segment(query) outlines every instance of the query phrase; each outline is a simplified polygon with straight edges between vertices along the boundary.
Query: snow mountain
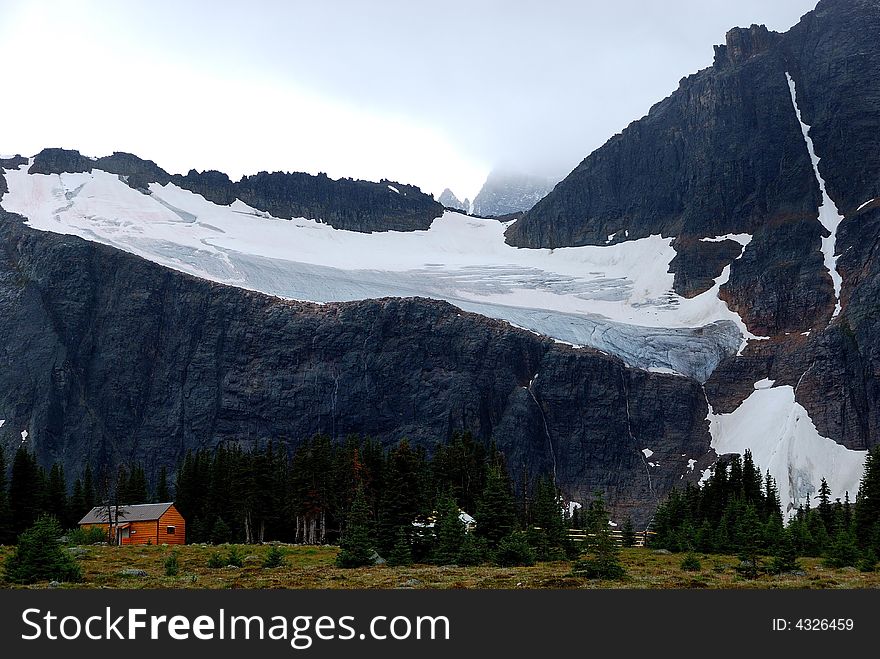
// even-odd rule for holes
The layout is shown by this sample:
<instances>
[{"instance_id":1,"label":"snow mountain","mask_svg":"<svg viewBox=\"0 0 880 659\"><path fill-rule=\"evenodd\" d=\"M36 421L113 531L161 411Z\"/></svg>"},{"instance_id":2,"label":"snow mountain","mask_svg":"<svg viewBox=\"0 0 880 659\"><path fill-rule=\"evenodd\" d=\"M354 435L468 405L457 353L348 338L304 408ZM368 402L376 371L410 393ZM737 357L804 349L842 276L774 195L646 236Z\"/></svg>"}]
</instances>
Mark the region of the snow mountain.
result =
<instances>
[{"instance_id":1,"label":"snow mountain","mask_svg":"<svg viewBox=\"0 0 880 659\"><path fill-rule=\"evenodd\" d=\"M791 511L827 477L835 496L855 495L865 454L878 438L880 327L873 309L880 292L880 263L873 254L880 232L880 5L870 0L824 0L785 34L756 25L729 31L710 67L682 80L677 90L587 158L557 186L493 172L473 205L480 217L527 211L505 223L450 210L458 200L447 190L438 202L412 185L265 172L234 182L220 172L167 173L156 164L122 152L96 159L59 148L0 160L0 341L6 347L0 370L0 441L10 449L25 436L43 461L60 460L75 475L86 456L111 462L136 458L170 466L192 446L361 433L389 442L405 437L426 447L460 429L503 447L516 473L550 471L573 501L601 487L616 512L646 524L658 500L676 484L698 481L721 455L751 449L760 468L771 470Z\"/></svg>"}]
</instances>

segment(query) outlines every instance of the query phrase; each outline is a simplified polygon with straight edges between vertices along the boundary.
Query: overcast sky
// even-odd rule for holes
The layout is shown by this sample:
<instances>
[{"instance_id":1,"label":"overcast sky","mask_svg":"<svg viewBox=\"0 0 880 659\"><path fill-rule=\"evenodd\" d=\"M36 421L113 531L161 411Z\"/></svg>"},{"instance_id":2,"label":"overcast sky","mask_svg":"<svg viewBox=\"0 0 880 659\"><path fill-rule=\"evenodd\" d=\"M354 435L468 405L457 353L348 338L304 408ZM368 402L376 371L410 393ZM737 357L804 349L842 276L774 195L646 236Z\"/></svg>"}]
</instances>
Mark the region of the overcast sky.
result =
<instances>
[{"instance_id":1,"label":"overcast sky","mask_svg":"<svg viewBox=\"0 0 880 659\"><path fill-rule=\"evenodd\" d=\"M213 2L184 0L49 2L0 0L0 40L4 55L0 73L0 153L32 154L45 146L76 148L91 156L123 149L154 160L171 172L215 168L234 176L275 169L374 179L389 178L415 184L437 195L448 185L461 197L474 196L493 165L562 176L591 151L674 90L680 78L712 63L713 49L731 26L761 23L783 32L814 6L816 0L674 0L466 1L358 0Z\"/></svg>"}]
</instances>

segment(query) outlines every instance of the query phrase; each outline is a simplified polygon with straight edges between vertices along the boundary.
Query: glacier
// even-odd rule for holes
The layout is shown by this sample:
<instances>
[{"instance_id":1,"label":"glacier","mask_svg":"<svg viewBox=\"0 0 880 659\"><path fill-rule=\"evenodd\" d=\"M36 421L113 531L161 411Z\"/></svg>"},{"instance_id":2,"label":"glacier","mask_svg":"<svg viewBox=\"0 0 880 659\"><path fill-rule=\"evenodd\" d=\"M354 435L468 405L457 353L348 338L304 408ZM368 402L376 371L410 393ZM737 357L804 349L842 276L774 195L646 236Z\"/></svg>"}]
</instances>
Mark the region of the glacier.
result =
<instances>
[{"instance_id":1,"label":"glacier","mask_svg":"<svg viewBox=\"0 0 880 659\"><path fill-rule=\"evenodd\" d=\"M669 264L675 256L671 238L657 235L610 245L547 249L515 248L504 243L505 223L448 211L425 231L364 233L343 230L309 219L281 220L238 201L223 207L172 184L151 184L148 192L132 189L117 175L98 170L88 173L28 174L29 163L5 172L9 191L0 202L7 211L23 215L31 227L103 243L175 269L210 280L286 298L322 303L384 297L424 297L445 300L462 309L494 318L574 346L588 346L619 357L630 366L692 377L703 383L722 359L739 351L751 337L740 317L717 296L726 270L711 290L688 300L674 293ZM737 237L744 245L750 237Z\"/></svg>"}]
</instances>

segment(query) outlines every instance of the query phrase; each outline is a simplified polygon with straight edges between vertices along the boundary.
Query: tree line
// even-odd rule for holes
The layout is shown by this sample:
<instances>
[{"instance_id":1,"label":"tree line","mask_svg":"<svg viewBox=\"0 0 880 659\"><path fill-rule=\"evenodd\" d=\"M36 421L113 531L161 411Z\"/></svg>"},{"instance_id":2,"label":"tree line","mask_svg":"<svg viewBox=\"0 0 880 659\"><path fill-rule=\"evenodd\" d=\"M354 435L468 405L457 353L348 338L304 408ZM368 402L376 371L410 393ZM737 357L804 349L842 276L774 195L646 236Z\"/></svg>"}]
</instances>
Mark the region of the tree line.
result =
<instances>
[{"instance_id":1,"label":"tree line","mask_svg":"<svg viewBox=\"0 0 880 659\"><path fill-rule=\"evenodd\" d=\"M96 506L146 503L157 500L162 502L171 501L166 468L160 471L154 488L150 490L143 466L139 464L120 467L114 471L104 468L95 473L87 463L82 475L70 484L61 465L55 462L48 470L39 465L35 455L23 445L16 450L10 467L7 463L4 451L0 446L0 544L11 544L42 515L51 515L63 529L75 528L81 518Z\"/></svg>"},{"instance_id":2,"label":"tree line","mask_svg":"<svg viewBox=\"0 0 880 659\"><path fill-rule=\"evenodd\" d=\"M717 462L705 483L673 490L665 502L659 506L652 523L654 546L674 551L738 554L751 564L756 564L758 555L774 555L777 564L793 565L793 559L799 556L824 557L828 564L837 567L862 565L873 567L880 552L880 445L869 452L855 502L846 492L843 499L832 500L830 487L823 477L814 496L807 496L785 522L776 482L767 471L763 478L748 449L743 456L727 457Z\"/></svg>"}]
</instances>

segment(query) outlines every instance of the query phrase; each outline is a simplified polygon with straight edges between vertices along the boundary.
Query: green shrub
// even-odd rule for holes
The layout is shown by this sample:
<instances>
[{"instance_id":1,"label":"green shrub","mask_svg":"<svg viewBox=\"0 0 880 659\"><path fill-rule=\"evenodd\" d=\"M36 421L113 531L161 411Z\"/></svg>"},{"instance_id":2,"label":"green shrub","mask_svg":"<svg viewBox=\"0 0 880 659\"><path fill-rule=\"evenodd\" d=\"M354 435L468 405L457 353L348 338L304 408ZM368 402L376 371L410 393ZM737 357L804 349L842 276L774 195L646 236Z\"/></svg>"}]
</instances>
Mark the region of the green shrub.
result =
<instances>
[{"instance_id":1,"label":"green shrub","mask_svg":"<svg viewBox=\"0 0 880 659\"><path fill-rule=\"evenodd\" d=\"M280 548L276 545L272 545L269 550L263 565L264 568L277 568L282 566L284 562L284 554Z\"/></svg>"},{"instance_id":2,"label":"green shrub","mask_svg":"<svg viewBox=\"0 0 880 659\"><path fill-rule=\"evenodd\" d=\"M873 549L869 549L864 553L863 553L858 565L859 570L863 572L873 572L875 571L878 560L877 556Z\"/></svg>"},{"instance_id":3,"label":"green shrub","mask_svg":"<svg viewBox=\"0 0 880 659\"><path fill-rule=\"evenodd\" d=\"M680 563L680 570L695 572L701 571L702 567L701 563L694 552L688 552Z\"/></svg>"},{"instance_id":4,"label":"green shrub","mask_svg":"<svg viewBox=\"0 0 880 659\"><path fill-rule=\"evenodd\" d=\"M98 527L83 528L77 527L66 532L67 544L71 546L92 545L107 542L107 533L105 529Z\"/></svg>"},{"instance_id":5,"label":"green shrub","mask_svg":"<svg viewBox=\"0 0 880 659\"><path fill-rule=\"evenodd\" d=\"M502 538L498 543L495 553L495 558L494 562L498 565L503 567L526 566L532 566L535 562L534 552L528 542L524 533L516 531Z\"/></svg>"},{"instance_id":6,"label":"green shrub","mask_svg":"<svg viewBox=\"0 0 880 659\"><path fill-rule=\"evenodd\" d=\"M218 569L224 567L224 563L220 553L216 551L210 554L207 564L208 568L214 569Z\"/></svg>"},{"instance_id":7,"label":"green shrub","mask_svg":"<svg viewBox=\"0 0 880 659\"><path fill-rule=\"evenodd\" d=\"M165 571L165 575L171 577L177 576L179 572L179 566L177 550L173 550L165 560L164 565Z\"/></svg>"},{"instance_id":8,"label":"green shrub","mask_svg":"<svg viewBox=\"0 0 880 659\"><path fill-rule=\"evenodd\" d=\"M64 582L77 582L82 580L82 573L79 565L60 543L61 529L56 518L48 515L41 515L33 525L19 536L15 552L5 562L5 575L7 580L14 583L28 584L40 581L54 580Z\"/></svg>"},{"instance_id":9,"label":"green shrub","mask_svg":"<svg viewBox=\"0 0 880 659\"><path fill-rule=\"evenodd\" d=\"M410 536L404 528L400 528L397 533L394 545L387 559L387 564L392 567L405 566L411 566L413 561Z\"/></svg>"},{"instance_id":10,"label":"green shrub","mask_svg":"<svg viewBox=\"0 0 880 659\"><path fill-rule=\"evenodd\" d=\"M226 564L231 566L238 567L242 567L243 563L243 558L240 553L236 545L231 546L227 555Z\"/></svg>"}]
</instances>

